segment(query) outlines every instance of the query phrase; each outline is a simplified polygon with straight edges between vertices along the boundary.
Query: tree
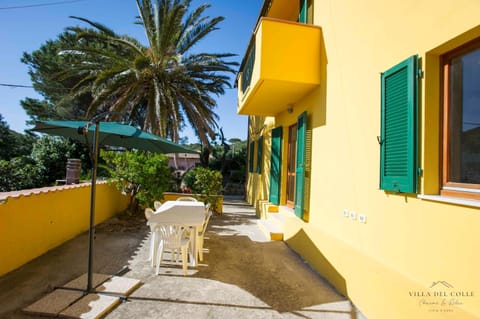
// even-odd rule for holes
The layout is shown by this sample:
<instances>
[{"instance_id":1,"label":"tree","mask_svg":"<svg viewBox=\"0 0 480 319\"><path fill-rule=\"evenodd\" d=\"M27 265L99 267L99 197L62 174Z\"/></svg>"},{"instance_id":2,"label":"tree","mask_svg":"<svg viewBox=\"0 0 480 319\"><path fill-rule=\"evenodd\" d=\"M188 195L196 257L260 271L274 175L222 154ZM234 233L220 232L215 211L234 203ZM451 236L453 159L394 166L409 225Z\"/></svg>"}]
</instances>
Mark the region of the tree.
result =
<instances>
[{"instance_id":1,"label":"tree","mask_svg":"<svg viewBox=\"0 0 480 319\"><path fill-rule=\"evenodd\" d=\"M14 136L10 133L10 130L8 124L3 120L3 116L0 113L0 159L7 160L8 160L13 157L11 153L11 147L15 144L15 140Z\"/></svg>"},{"instance_id":2,"label":"tree","mask_svg":"<svg viewBox=\"0 0 480 319\"><path fill-rule=\"evenodd\" d=\"M23 135L13 131L9 129L8 124L4 120L2 114L0 114L0 160L10 160L13 158L30 154L35 137L28 135Z\"/></svg>"},{"instance_id":3,"label":"tree","mask_svg":"<svg viewBox=\"0 0 480 319\"><path fill-rule=\"evenodd\" d=\"M203 14L210 5L202 5L189 13L190 0L136 0L139 11L138 23L144 27L147 39L148 46L143 45L133 38L119 35L102 25L82 18L74 18L84 21L95 29L87 29L75 27L69 28L81 42L90 41L101 44L94 48L86 48L79 47L73 50L65 50L64 54L85 56L82 61L75 60L66 70L64 76L79 80L73 88L75 97L76 92L91 92L93 99L86 113L90 116L101 110L109 110L113 119L119 114L142 114L144 118L143 129L178 142L180 132L186 123L190 123L204 145L209 145L209 138L213 138L218 118L214 110L216 103L212 96L223 94L225 87L230 86L229 78L225 73L235 73L233 66L238 63L225 60L234 55L226 53L191 53L191 48L216 28L224 17L209 18Z\"/></svg>"},{"instance_id":4,"label":"tree","mask_svg":"<svg viewBox=\"0 0 480 319\"><path fill-rule=\"evenodd\" d=\"M245 180L245 172L246 156L247 142L239 139L230 139L229 141L231 144L226 147L226 143L222 137L221 131L218 137L220 137L221 145L214 143L212 150L212 157L209 163L208 167L212 169L221 171L223 178L223 185L225 194L237 195L244 191L243 184Z\"/></svg>"},{"instance_id":5,"label":"tree","mask_svg":"<svg viewBox=\"0 0 480 319\"><path fill-rule=\"evenodd\" d=\"M227 141L231 144L233 144L242 142L243 141L239 138L231 138Z\"/></svg>"},{"instance_id":6,"label":"tree","mask_svg":"<svg viewBox=\"0 0 480 319\"><path fill-rule=\"evenodd\" d=\"M10 161L0 160L0 192L6 192L39 187L42 186L41 175L39 168L34 160L27 156L12 158Z\"/></svg>"},{"instance_id":7,"label":"tree","mask_svg":"<svg viewBox=\"0 0 480 319\"><path fill-rule=\"evenodd\" d=\"M40 93L44 98L43 100L28 98L21 101L22 106L33 121L42 120L83 120L91 116L87 114L88 107L93 101L92 93L87 86L81 90L76 87L86 74L79 71L77 75L71 69L73 65L78 66L95 59L95 55L90 52L95 52L102 46L108 44L90 39L86 41L79 41L75 33L67 31L61 34L54 40L49 40L38 49L30 53L24 52L21 61L28 65L30 78L36 91ZM136 126L143 124L145 117L141 110L117 118L117 120L129 123ZM77 32L97 32L90 29L77 28ZM98 109L101 113L107 109Z\"/></svg>"},{"instance_id":8,"label":"tree","mask_svg":"<svg viewBox=\"0 0 480 319\"><path fill-rule=\"evenodd\" d=\"M20 102L22 106L33 121L42 120L84 119L87 111L87 106L91 103L92 99L90 92L82 92L73 97L69 94L72 88L81 78L70 77L66 78L62 76L63 72L73 63L84 58L80 56L65 54L60 53L66 49L85 48L92 47L94 44L78 42L76 36L69 32L63 32L54 40L50 40L40 46L42 47L30 53L24 52L21 61L27 65L29 69L29 73L34 89L44 97L44 100L28 98Z\"/></svg>"},{"instance_id":9,"label":"tree","mask_svg":"<svg viewBox=\"0 0 480 319\"><path fill-rule=\"evenodd\" d=\"M130 195L131 199L129 206L129 211L135 213L138 209L140 204L143 208L152 206L154 201L162 198L163 194L168 188L172 176L168 163L168 157L163 154L157 154L148 152L132 151L123 152L103 151L100 154L101 158L105 161L112 178L116 182L117 188Z\"/></svg>"},{"instance_id":10,"label":"tree","mask_svg":"<svg viewBox=\"0 0 480 319\"><path fill-rule=\"evenodd\" d=\"M42 186L53 185L58 179L64 179L66 172L66 167L67 159L71 157L75 152L76 149L75 144L70 143L67 139L49 136L43 136L34 144L31 156L32 160L35 162L41 177L40 182Z\"/></svg>"}]
</instances>

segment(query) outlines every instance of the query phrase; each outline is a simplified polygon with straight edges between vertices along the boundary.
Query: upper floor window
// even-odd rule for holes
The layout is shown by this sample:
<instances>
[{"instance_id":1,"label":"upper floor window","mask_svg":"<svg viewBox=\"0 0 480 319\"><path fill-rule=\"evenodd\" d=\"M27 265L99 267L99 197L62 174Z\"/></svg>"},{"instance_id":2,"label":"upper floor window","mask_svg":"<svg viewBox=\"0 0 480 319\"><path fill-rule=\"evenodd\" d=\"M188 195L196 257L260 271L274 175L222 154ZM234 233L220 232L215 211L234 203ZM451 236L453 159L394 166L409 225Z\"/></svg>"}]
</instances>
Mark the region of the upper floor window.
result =
<instances>
[{"instance_id":1,"label":"upper floor window","mask_svg":"<svg viewBox=\"0 0 480 319\"><path fill-rule=\"evenodd\" d=\"M313 0L299 0L300 2L300 6L299 17L298 21L302 23L311 24L313 24Z\"/></svg>"},{"instance_id":2,"label":"upper floor window","mask_svg":"<svg viewBox=\"0 0 480 319\"><path fill-rule=\"evenodd\" d=\"M467 197L480 199L480 38L463 47L457 49L443 56L443 182L442 195Z\"/></svg>"}]
</instances>

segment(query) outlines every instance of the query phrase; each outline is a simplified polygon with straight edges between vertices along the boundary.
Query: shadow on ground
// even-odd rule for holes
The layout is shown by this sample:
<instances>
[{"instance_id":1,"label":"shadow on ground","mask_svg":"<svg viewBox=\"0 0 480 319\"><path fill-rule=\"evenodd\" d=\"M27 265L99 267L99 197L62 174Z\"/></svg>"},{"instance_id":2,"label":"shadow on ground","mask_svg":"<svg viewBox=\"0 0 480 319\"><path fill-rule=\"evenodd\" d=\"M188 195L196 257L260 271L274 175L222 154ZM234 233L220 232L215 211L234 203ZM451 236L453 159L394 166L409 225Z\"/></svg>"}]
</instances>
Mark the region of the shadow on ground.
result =
<instances>
[{"instance_id":1,"label":"shadow on ground","mask_svg":"<svg viewBox=\"0 0 480 319\"><path fill-rule=\"evenodd\" d=\"M186 277L181 276L181 264L162 264L160 275L156 276L148 260L149 246L149 231L142 216L135 220L114 218L96 228L94 272L113 275L123 270L124 276L141 280L143 284L129 299L107 315L107 319L126 318L262 318L340 318L357 319L357 313L346 298L338 293L283 242L269 242L257 228L254 210L243 202L224 203L224 214L212 216L204 242L204 260L195 268L190 267ZM83 234L53 250L15 271L0 278L0 318L13 319L37 318L22 313L21 309L42 297L56 286L60 286L86 272L87 262L87 234Z\"/></svg>"},{"instance_id":2,"label":"shadow on ground","mask_svg":"<svg viewBox=\"0 0 480 319\"><path fill-rule=\"evenodd\" d=\"M204 245L210 253L205 254L204 262L209 267L201 267L195 277L219 281L237 286L249 292L278 312L291 312L311 306L346 300L336 292L290 249L283 242L275 241L257 241L255 237L241 234L242 227L256 227L256 219L254 215L238 214L226 214L213 219L207 233Z\"/></svg>"},{"instance_id":3,"label":"shadow on ground","mask_svg":"<svg viewBox=\"0 0 480 319\"><path fill-rule=\"evenodd\" d=\"M0 318L4 319L45 318L45 317L27 315L21 312L22 309L54 290L56 286L61 286L87 272L88 248L88 233L84 233L35 259L21 267L5 275L0 277ZM148 229L142 216L135 218L115 217L98 226L96 231L94 251L94 272L112 275L122 271L137 255L139 250L148 236Z\"/></svg>"}]
</instances>

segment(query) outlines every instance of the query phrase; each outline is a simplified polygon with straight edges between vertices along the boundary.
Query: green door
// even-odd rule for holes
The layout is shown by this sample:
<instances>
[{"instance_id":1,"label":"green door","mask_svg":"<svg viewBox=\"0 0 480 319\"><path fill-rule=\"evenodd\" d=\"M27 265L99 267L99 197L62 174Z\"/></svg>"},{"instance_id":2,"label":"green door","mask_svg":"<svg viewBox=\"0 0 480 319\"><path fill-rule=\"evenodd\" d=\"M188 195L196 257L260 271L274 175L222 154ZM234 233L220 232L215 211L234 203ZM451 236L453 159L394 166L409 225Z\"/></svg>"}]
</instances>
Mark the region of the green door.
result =
<instances>
[{"instance_id":1,"label":"green door","mask_svg":"<svg viewBox=\"0 0 480 319\"><path fill-rule=\"evenodd\" d=\"M254 167L254 151L255 143L253 140L251 143L250 141L248 153L249 157L248 168L249 166L249 171L251 174L254 170L253 165Z\"/></svg>"},{"instance_id":2,"label":"green door","mask_svg":"<svg viewBox=\"0 0 480 319\"><path fill-rule=\"evenodd\" d=\"M279 205L280 201L280 193L281 171L281 157L282 131L282 127L277 127L272 130L271 158L270 179L270 190L269 201L275 205Z\"/></svg>"},{"instance_id":3,"label":"green door","mask_svg":"<svg viewBox=\"0 0 480 319\"><path fill-rule=\"evenodd\" d=\"M306 118L307 120L306 112L304 112L297 118L297 137L296 160L296 171L295 194L295 202L294 207L295 215L301 218L303 217L304 203L304 191L305 169L305 153L306 147L305 143L306 139Z\"/></svg>"}]
</instances>

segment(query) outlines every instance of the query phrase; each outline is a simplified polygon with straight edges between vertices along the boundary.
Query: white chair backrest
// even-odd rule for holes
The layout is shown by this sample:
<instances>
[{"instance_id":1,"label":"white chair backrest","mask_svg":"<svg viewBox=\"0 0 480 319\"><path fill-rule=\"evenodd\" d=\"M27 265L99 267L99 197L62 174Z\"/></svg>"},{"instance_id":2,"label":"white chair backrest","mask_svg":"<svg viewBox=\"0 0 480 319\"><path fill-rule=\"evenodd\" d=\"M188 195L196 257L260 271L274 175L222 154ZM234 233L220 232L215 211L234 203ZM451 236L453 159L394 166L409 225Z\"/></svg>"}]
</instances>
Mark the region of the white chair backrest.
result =
<instances>
[{"instance_id":1,"label":"white chair backrest","mask_svg":"<svg viewBox=\"0 0 480 319\"><path fill-rule=\"evenodd\" d=\"M209 213L211 207L211 203L207 203L205 206L205 213L208 214L208 211Z\"/></svg>"},{"instance_id":2,"label":"white chair backrest","mask_svg":"<svg viewBox=\"0 0 480 319\"><path fill-rule=\"evenodd\" d=\"M154 206L155 210L156 210L161 207L162 203L159 201L154 201Z\"/></svg>"},{"instance_id":3,"label":"white chair backrest","mask_svg":"<svg viewBox=\"0 0 480 319\"><path fill-rule=\"evenodd\" d=\"M202 226L202 228L200 232L202 236L204 234L207 228L209 220L212 214L211 210L208 210L206 214L204 222Z\"/></svg>"},{"instance_id":4,"label":"white chair backrest","mask_svg":"<svg viewBox=\"0 0 480 319\"><path fill-rule=\"evenodd\" d=\"M154 213L153 209L149 208L146 208L145 211L145 216L148 221Z\"/></svg>"},{"instance_id":5,"label":"white chair backrest","mask_svg":"<svg viewBox=\"0 0 480 319\"><path fill-rule=\"evenodd\" d=\"M191 201L195 202L198 200L192 197L182 196L183 197L179 197L175 200L178 201Z\"/></svg>"},{"instance_id":6,"label":"white chair backrest","mask_svg":"<svg viewBox=\"0 0 480 319\"><path fill-rule=\"evenodd\" d=\"M159 240L163 240L165 248L180 248L182 239L183 237L184 229L181 225L171 224L157 224L155 227L155 231L158 236Z\"/></svg>"}]
</instances>

